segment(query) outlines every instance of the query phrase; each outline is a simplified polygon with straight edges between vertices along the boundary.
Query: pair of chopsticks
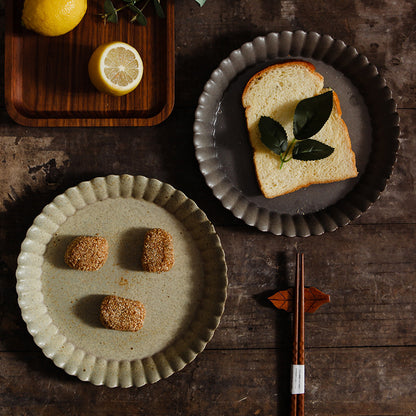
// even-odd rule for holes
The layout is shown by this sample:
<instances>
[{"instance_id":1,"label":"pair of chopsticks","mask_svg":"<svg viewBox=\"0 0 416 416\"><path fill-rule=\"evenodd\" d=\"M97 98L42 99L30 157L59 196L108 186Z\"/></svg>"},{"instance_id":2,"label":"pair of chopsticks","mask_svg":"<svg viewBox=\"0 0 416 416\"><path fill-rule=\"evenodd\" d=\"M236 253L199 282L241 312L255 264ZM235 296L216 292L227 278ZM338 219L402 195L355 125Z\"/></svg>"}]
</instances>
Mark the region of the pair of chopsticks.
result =
<instances>
[{"instance_id":1,"label":"pair of chopsticks","mask_svg":"<svg viewBox=\"0 0 416 416\"><path fill-rule=\"evenodd\" d=\"M304 357L305 321L304 294L305 279L304 272L304 253L297 253L296 260L296 272L294 301L293 334L293 345L291 394L291 416L304 416L304 366L305 362Z\"/></svg>"}]
</instances>

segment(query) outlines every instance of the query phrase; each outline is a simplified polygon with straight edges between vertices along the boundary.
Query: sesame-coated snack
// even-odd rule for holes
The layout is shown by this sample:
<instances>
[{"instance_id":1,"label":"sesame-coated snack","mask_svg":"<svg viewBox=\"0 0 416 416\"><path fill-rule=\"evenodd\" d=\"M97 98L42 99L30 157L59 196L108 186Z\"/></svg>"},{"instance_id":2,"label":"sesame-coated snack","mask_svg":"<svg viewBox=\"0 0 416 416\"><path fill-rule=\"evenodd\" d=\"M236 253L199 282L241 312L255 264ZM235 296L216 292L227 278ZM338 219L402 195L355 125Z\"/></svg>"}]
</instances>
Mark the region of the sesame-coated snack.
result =
<instances>
[{"instance_id":1,"label":"sesame-coated snack","mask_svg":"<svg viewBox=\"0 0 416 416\"><path fill-rule=\"evenodd\" d=\"M161 272L165 272L170 270L174 264L174 256L173 239L170 233L160 228L155 228L148 231L145 236L142 255L142 266L145 271L161 273Z\"/></svg>"},{"instance_id":2,"label":"sesame-coated snack","mask_svg":"<svg viewBox=\"0 0 416 416\"><path fill-rule=\"evenodd\" d=\"M103 325L107 328L122 331L128 331L135 332L142 328L145 315L145 307L141 302L113 295L109 295L104 298L101 304L100 313L100 319Z\"/></svg>"},{"instance_id":3,"label":"sesame-coated snack","mask_svg":"<svg viewBox=\"0 0 416 416\"><path fill-rule=\"evenodd\" d=\"M104 237L92 236L78 236L69 244L66 250L64 259L67 265L72 268L83 271L95 271L101 268L107 260L109 248L108 242Z\"/></svg>"}]
</instances>

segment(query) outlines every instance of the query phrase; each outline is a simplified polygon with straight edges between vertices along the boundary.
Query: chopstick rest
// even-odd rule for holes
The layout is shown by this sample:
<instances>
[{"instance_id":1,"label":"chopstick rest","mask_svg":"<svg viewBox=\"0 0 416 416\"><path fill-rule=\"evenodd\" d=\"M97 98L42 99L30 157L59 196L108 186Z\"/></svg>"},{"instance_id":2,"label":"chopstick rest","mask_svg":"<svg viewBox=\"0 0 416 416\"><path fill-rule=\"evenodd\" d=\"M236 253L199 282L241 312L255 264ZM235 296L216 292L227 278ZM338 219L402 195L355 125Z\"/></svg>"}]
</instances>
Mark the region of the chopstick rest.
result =
<instances>
[{"instance_id":1,"label":"chopstick rest","mask_svg":"<svg viewBox=\"0 0 416 416\"><path fill-rule=\"evenodd\" d=\"M330 296L326 294L314 287L304 287L305 309L305 313L313 313L321 306L326 303L330 303ZM295 298L294 288L289 288L277 292L273 295L267 298L269 299L277 309L283 310L287 312L294 312L294 296Z\"/></svg>"}]
</instances>

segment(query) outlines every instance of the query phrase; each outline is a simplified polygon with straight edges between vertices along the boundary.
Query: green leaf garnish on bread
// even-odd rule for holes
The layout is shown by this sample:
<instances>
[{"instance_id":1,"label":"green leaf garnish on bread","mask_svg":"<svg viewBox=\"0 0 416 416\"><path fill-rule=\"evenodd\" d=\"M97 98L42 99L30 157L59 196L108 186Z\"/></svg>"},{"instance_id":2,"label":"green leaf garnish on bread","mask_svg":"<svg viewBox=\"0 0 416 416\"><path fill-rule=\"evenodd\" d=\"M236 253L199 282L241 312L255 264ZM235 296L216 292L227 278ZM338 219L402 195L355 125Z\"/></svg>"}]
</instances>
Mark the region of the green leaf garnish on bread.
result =
<instances>
[{"instance_id":1,"label":"green leaf garnish on bread","mask_svg":"<svg viewBox=\"0 0 416 416\"><path fill-rule=\"evenodd\" d=\"M325 93L304 99L297 104L295 111L293 122L293 133L296 140L304 140L309 138L318 133L326 123L331 114L333 107L333 91L327 91Z\"/></svg>"},{"instance_id":2,"label":"green leaf garnish on bread","mask_svg":"<svg viewBox=\"0 0 416 416\"><path fill-rule=\"evenodd\" d=\"M253 150L253 157L257 177L260 188L265 197L270 198L289 193L312 184L334 182L354 177L358 174L355 164L355 155L352 150L347 127L342 119L339 101L335 92L324 88L324 80L311 63L300 61L292 61L268 67L254 75L245 86L242 98L250 140Z\"/></svg>"}]
</instances>

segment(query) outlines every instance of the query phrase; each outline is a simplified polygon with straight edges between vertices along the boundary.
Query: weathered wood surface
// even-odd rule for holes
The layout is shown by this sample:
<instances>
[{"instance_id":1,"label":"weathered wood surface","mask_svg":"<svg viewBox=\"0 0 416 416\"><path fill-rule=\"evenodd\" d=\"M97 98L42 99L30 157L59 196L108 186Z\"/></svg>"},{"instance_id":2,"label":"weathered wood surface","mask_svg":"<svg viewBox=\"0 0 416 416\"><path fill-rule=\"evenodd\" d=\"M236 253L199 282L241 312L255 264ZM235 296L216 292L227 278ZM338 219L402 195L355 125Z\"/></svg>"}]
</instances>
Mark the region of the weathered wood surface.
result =
<instances>
[{"instance_id":1,"label":"weathered wood surface","mask_svg":"<svg viewBox=\"0 0 416 416\"><path fill-rule=\"evenodd\" d=\"M54 367L53 363L38 352L28 353L0 353L1 401L0 414L11 416L31 415L58 416L76 415L85 416L140 415L144 414L161 415L212 415L289 415L289 388L286 381L289 377L290 352L277 349L238 349L234 350L207 350L183 370L167 379L139 389L133 388L128 389L99 387L83 383ZM305 414L324 416L353 415L413 415L416 404L413 370L416 364L416 347L411 347L374 348L319 348L306 350L307 369L306 374L307 384L305 402Z\"/></svg>"},{"instance_id":2,"label":"weathered wood surface","mask_svg":"<svg viewBox=\"0 0 416 416\"><path fill-rule=\"evenodd\" d=\"M415 189L416 168L413 160L416 154L416 77L414 71L416 60L416 3L412 0L399 0L394 3L362 0L354 1L264 0L256 2L245 0L208 0L202 9L190 0L176 1L176 104L172 115L161 125L150 128L27 128L14 124L5 112L3 92L0 101L0 415L125 415L136 414L171 415L288 415L289 408L290 317L285 312L274 310L266 300L268 295L293 283L295 250L303 250L306 256L306 283L331 294L331 302L306 318L306 347L307 377L306 414L320 416L390 415L407 416L416 414L416 325L416 250ZM14 275L19 247L27 229L43 206L68 187L88 179L111 173L141 174L171 183L196 201L216 226L224 247L229 271L229 294L223 319L207 350L183 370L167 379L140 389L112 389L94 386L67 375L44 356L27 332L18 308ZM325 33L356 47L378 67L389 85L398 104L401 121L400 147L395 168L386 190L370 210L352 224L335 232L317 237L291 239L262 233L236 219L213 197L198 168L192 143L193 114L203 85L221 60L243 43L267 32L298 29ZM4 26L4 1L0 0L0 34Z\"/></svg>"}]
</instances>

